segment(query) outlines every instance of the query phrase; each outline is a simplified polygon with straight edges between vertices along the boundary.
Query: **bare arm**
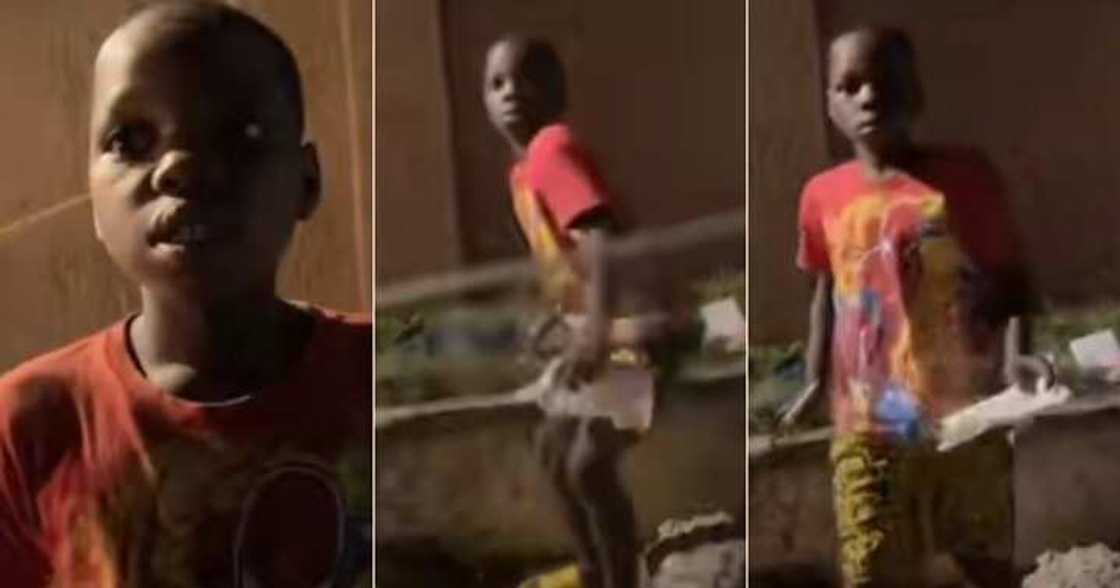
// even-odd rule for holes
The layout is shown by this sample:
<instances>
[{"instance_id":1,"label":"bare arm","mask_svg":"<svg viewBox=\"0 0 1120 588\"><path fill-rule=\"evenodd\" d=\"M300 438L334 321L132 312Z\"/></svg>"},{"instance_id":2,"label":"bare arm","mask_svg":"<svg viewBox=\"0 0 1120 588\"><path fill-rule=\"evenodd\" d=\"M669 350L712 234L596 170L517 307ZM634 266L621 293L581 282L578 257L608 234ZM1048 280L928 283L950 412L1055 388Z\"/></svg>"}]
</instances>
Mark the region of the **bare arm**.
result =
<instances>
[{"instance_id":1,"label":"bare arm","mask_svg":"<svg viewBox=\"0 0 1120 588\"><path fill-rule=\"evenodd\" d=\"M831 305L832 279L830 274L822 273L817 275L812 302L810 306L809 329L805 355L806 367L806 387L782 418L782 425L787 427L795 424L804 412L822 396L820 392L827 380L827 372L830 359L830 344L833 318Z\"/></svg>"},{"instance_id":2,"label":"bare arm","mask_svg":"<svg viewBox=\"0 0 1120 588\"><path fill-rule=\"evenodd\" d=\"M1031 390L1037 380L1041 380L1044 386L1052 385L1056 377L1053 366L1043 358L1031 354L1031 325L1028 315L1012 316L1009 320L1005 330L1004 345L1004 364L1003 368L1005 384L1017 384L1021 389Z\"/></svg>"},{"instance_id":3,"label":"bare arm","mask_svg":"<svg viewBox=\"0 0 1120 588\"><path fill-rule=\"evenodd\" d=\"M607 247L609 227L608 219L597 217L581 223L568 232L576 244L576 251L586 271L586 278L583 285L586 318L576 334L570 354L572 361L573 377L578 380L588 380L597 372L606 358L609 346L610 326L608 307L610 296L608 273Z\"/></svg>"}]
</instances>

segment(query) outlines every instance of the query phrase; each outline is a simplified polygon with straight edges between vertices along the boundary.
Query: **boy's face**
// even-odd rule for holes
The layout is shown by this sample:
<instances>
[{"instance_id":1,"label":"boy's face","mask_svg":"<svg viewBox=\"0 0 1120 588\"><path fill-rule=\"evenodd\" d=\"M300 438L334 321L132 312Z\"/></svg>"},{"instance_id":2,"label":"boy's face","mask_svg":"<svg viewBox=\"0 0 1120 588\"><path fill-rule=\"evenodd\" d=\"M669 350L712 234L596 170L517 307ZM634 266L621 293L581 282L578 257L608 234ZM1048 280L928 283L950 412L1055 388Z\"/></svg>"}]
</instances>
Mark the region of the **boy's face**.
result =
<instances>
[{"instance_id":1,"label":"boy's face","mask_svg":"<svg viewBox=\"0 0 1120 588\"><path fill-rule=\"evenodd\" d=\"M97 234L116 263L132 278L147 288L193 299L219 299L251 293L272 293L278 266L297 221L308 217L318 201L318 170L313 146L303 144L295 108L276 78L272 48L254 34L246 32L170 36L166 28L126 25L105 42L96 62L92 103L89 179Z\"/></svg>"},{"instance_id":2,"label":"boy's face","mask_svg":"<svg viewBox=\"0 0 1120 588\"><path fill-rule=\"evenodd\" d=\"M548 87L542 80L541 72L537 72L526 66L526 49L523 43L504 41L493 46L488 53L484 78L483 92L485 105L491 122L499 131L505 134L521 146L525 146L537 131L557 116L556 97L550 96Z\"/></svg>"},{"instance_id":3,"label":"boy's face","mask_svg":"<svg viewBox=\"0 0 1120 588\"><path fill-rule=\"evenodd\" d=\"M897 52L884 48L880 39L873 34L856 33L839 38L831 48L829 68L829 85L827 91L829 116L836 126L851 142L876 148L908 137L913 117L917 114L917 90L911 64Z\"/></svg>"}]
</instances>

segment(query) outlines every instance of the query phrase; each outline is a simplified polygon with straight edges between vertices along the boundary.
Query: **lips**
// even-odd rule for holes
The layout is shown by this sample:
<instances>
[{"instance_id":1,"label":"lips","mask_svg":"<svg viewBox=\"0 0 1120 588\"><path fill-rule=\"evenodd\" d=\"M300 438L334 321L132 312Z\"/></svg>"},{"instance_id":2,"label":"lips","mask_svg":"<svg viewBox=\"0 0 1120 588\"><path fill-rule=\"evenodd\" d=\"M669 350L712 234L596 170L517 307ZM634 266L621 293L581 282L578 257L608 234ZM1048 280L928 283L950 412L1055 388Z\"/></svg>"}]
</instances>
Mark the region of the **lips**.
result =
<instances>
[{"instance_id":1,"label":"lips","mask_svg":"<svg viewBox=\"0 0 1120 588\"><path fill-rule=\"evenodd\" d=\"M232 225L196 213L182 206L164 209L153 217L148 239L150 246L167 245L185 248L199 247L229 239L234 233Z\"/></svg>"},{"instance_id":2,"label":"lips","mask_svg":"<svg viewBox=\"0 0 1120 588\"><path fill-rule=\"evenodd\" d=\"M520 120L523 118L524 114L522 109L518 107L510 107L500 112L500 115L503 120Z\"/></svg>"},{"instance_id":3,"label":"lips","mask_svg":"<svg viewBox=\"0 0 1120 588\"><path fill-rule=\"evenodd\" d=\"M181 226L171 234L167 239L168 243L179 245L188 245L205 243L211 239L214 232L209 224L186 224Z\"/></svg>"}]
</instances>

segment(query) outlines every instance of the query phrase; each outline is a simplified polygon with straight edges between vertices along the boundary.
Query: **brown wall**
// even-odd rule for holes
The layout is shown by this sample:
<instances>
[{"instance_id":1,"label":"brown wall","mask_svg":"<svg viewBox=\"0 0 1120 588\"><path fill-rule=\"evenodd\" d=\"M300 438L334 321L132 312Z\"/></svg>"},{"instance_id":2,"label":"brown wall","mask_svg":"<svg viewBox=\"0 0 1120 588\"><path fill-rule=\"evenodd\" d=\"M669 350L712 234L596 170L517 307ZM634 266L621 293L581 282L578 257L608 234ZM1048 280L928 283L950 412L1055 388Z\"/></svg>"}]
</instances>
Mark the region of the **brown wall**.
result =
<instances>
[{"instance_id":1,"label":"brown wall","mask_svg":"<svg viewBox=\"0 0 1120 588\"><path fill-rule=\"evenodd\" d=\"M5 3L0 14L0 77L7 81L0 103L9 140L0 145L0 176L5 179L5 192L0 198L0 270L6 290L0 301L0 322L5 328L0 340L0 370L111 322L137 307L135 289L121 278L94 237L86 191L88 83L93 58L101 40L137 1L107 0L91 8L86 3L22 0ZM231 3L247 9L275 28L293 47L303 74L308 103L309 135L318 143L325 180L325 199L316 217L300 229L281 277L281 291L286 295L344 309L371 308L369 256L372 228L369 215L371 164L369 153L371 58L370 6L368 0L335 0L313 4L276 0L247 0Z\"/></svg>"},{"instance_id":2,"label":"brown wall","mask_svg":"<svg viewBox=\"0 0 1120 588\"><path fill-rule=\"evenodd\" d=\"M407 275L440 271L452 268L460 262L458 219L455 206L451 151L450 116L445 76L439 0L379 0L377 8L376 60L377 94L375 105L377 129L376 139L377 193L376 269L378 281L388 282Z\"/></svg>"},{"instance_id":3,"label":"brown wall","mask_svg":"<svg viewBox=\"0 0 1120 588\"><path fill-rule=\"evenodd\" d=\"M749 5L749 161L748 165L749 313L750 337L752 341L789 340L803 335L809 291L808 282L794 267L796 244L796 221L799 191L806 178L829 162L819 81L820 61L815 40L817 26L814 2L779 0L750 0Z\"/></svg>"},{"instance_id":4,"label":"brown wall","mask_svg":"<svg viewBox=\"0 0 1120 588\"><path fill-rule=\"evenodd\" d=\"M638 228L665 225L716 212L743 209L744 144L744 3L740 0L681 2L674 0L632 0L598 3L569 0L491 0L487 2L443 2L451 96L460 220L466 259L478 261L524 253L509 209L506 176L510 150L488 123L481 103L481 77L488 45L507 31L537 34L554 41L566 65L570 86L571 120L599 162L626 218ZM729 266L743 267L741 256Z\"/></svg>"},{"instance_id":5,"label":"brown wall","mask_svg":"<svg viewBox=\"0 0 1120 588\"><path fill-rule=\"evenodd\" d=\"M526 254L508 205L506 174L510 151L486 120L481 99L482 66L488 44L505 32L518 31L543 35L555 42L568 68L572 98L571 118L601 164L628 221L640 228L670 224L711 213L743 208L744 122L743 2L734 0L688 3L669 0L599 3L535 0L438 1L381 0L378 5L377 107L377 274L382 283L472 263ZM738 268L744 267L741 243L709 259L694 254L692 261Z\"/></svg>"},{"instance_id":6,"label":"brown wall","mask_svg":"<svg viewBox=\"0 0 1120 588\"><path fill-rule=\"evenodd\" d=\"M847 27L863 23L899 25L912 33L927 94L927 110L918 127L918 137L935 142L973 145L986 149L1006 178L1028 254L1043 293L1054 304L1081 303L1120 295L1120 234L1116 230L1120 217L1116 201L1120 180L1120 118L1111 114L1120 95L1120 80L1113 63L1120 52L1120 40L1113 25L1120 17L1120 5L1092 0L1062 2L1060 10L1049 2L1011 2L1006 0L882 2L877 0L834 0L814 3L821 12L819 37L804 30L804 18L791 14L768 13L768 21L755 22L755 8L777 3L752 1L751 30L766 36L797 29L800 40L789 39L790 46L758 46L766 55L752 53L751 184L757 174L770 173L767 167L755 165L755 118L773 116L784 107L778 91L785 85L777 70L753 65L786 63L791 46L801 53L816 52L821 40ZM800 299L785 301L783 291L791 282L785 274L795 249L791 240L763 240L754 231L762 223L793 233L796 209L787 205L761 215L758 207L752 208L752 297L760 289L774 287L776 293L757 295L758 310L752 309L752 338L757 341L799 336L781 316L802 312ZM816 113L787 128L792 134L820 133L821 117ZM790 168L803 156L790 153L779 166ZM771 96L767 102L756 104L756 92ZM803 91L819 96L819 85Z\"/></svg>"}]
</instances>

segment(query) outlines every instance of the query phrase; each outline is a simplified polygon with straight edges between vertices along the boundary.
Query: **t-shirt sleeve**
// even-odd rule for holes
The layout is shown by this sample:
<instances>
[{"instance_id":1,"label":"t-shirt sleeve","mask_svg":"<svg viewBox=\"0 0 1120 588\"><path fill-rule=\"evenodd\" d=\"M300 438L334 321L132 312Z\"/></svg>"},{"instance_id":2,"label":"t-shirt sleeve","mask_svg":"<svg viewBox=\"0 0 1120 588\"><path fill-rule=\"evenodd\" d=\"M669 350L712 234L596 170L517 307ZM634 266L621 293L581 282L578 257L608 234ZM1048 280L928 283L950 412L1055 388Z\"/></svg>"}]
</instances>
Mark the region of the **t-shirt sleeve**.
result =
<instances>
[{"instance_id":1,"label":"t-shirt sleeve","mask_svg":"<svg viewBox=\"0 0 1120 588\"><path fill-rule=\"evenodd\" d=\"M811 183L803 189L800 199L798 231L798 247L796 263L799 268L808 272L830 272L830 264L824 234L823 223L819 210L819 204L814 197L814 192L810 189Z\"/></svg>"},{"instance_id":2,"label":"t-shirt sleeve","mask_svg":"<svg viewBox=\"0 0 1120 588\"><path fill-rule=\"evenodd\" d=\"M50 406L46 403L38 403L32 407L21 401L16 407L17 394L22 395L26 390L17 390L6 382L0 382L0 570L3 570L4 586L27 588L45 586L48 582L50 563L45 553L37 514L36 487L40 485L44 476L37 469L51 460L51 453L39 439L50 437Z\"/></svg>"},{"instance_id":3,"label":"t-shirt sleeve","mask_svg":"<svg viewBox=\"0 0 1120 588\"><path fill-rule=\"evenodd\" d=\"M544 205L562 230L569 230L576 221L592 212L607 209L607 198L603 183L588 154L565 132L554 132L548 128L532 148L529 159L528 178L533 188L540 196Z\"/></svg>"}]
</instances>

